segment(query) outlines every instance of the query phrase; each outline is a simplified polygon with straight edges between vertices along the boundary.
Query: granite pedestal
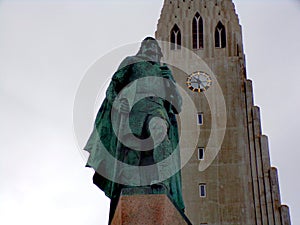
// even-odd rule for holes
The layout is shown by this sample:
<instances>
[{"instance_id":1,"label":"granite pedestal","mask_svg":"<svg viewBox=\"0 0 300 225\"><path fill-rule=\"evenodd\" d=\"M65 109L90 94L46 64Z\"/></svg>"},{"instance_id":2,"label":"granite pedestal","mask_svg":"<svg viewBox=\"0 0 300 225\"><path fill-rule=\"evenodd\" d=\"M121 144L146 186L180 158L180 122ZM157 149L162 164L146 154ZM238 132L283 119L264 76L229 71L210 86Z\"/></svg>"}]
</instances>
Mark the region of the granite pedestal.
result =
<instances>
[{"instance_id":1,"label":"granite pedestal","mask_svg":"<svg viewBox=\"0 0 300 225\"><path fill-rule=\"evenodd\" d=\"M127 188L122 190L121 194L115 213L114 217L112 221L112 225L191 225L190 221L186 217L181 210L177 209L170 198L167 194L165 188L152 188L144 187L142 188Z\"/></svg>"}]
</instances>

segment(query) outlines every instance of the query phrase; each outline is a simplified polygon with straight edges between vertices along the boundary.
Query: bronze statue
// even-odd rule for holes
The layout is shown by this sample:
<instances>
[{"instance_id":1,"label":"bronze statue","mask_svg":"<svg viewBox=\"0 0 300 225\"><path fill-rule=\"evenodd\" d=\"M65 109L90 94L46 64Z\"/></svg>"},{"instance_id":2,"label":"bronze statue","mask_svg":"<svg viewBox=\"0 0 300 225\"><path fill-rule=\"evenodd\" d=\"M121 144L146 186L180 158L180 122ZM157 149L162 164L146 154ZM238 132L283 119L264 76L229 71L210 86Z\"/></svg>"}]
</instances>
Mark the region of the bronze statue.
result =
<instances>
[{"instance_id":1,"label":"bronze statue","mask_svg":"<svg viewBox=\"0 0 300 225\"><path fill-rule=\"evenodd\" d=\"M180 210L184 211L184 204L182 198L180 166L179 143L178 128L175 114L180 113L182 101L181 97L176 87L175 81L167 65L161 65L160 61L163 56L157 40L148 36L142 43L140 49L136 55L125 58L113 76L110 84L106 92L106 96L96 117L94 129L85 147L90 154L87 165L95 170L93 181L111 200L109 224L113 217L122 188L127 187L163 185L167 190L170 197ZM111 161L112 156L116 161ZM172 156L171 160L166 160Z\"/></svg>"}]
</instances>

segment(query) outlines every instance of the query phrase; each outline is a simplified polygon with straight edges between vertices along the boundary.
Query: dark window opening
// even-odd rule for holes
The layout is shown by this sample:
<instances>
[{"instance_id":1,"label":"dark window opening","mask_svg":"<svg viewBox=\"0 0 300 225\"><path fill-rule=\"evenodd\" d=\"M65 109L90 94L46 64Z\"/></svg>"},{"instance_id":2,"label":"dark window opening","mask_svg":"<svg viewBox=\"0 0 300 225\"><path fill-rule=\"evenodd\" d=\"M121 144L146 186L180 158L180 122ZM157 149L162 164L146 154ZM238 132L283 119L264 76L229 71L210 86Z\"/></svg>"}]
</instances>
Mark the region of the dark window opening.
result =
<instances>
[{"instance_id":1,"label":"dark window opening","mask_svg":"<svg viewBox=\"0 0 300 225\"><path fill-rule=\"evenodd\" d=\"M198 148L198 160L204 160L204 157L205 151L203 147L199 147L201 148Z\"/></svg>"},{"instance_id":2,"label":"dark window opening","mask_svg":"<svg viewBox=\"0 0 300 225\"><path fill-rule=\"evenodd\" d=\"M226 31L224 25L220 22L219 22L216 27L215 32L215 47L218 48L225 48L226 46Z\"/></svg>"},{"instance_id":3,"label":"dark window opening","mask_svg":"<svg viewBox=\"0 0 300 225\"><path fill-rule=\"evenodd\" d=\"M199 193L200 197L206 197L206 184L199 184Z\"/></svg>"},{"instance_id":4,"label":"dark window opening","mask_svg":"<svg viewBox=\"0 0 300 225\"><path fill-rule=\"evenodd\" d=\"M197 12L194 18L193 19L192 27L193 45L193 49L199 49L204 47L203 40L203 22L202 18L198 12Z\"/></svg>"},{"instance_id":5,"label":"dark window opening","mask_svg":"<svg viewBox=\"0 0 300 225\"><path fill-rule=\"evenodd\" d=\"M198 125L203 125L203 113L198 113L197 117L198 123Z\"/></svg>"},{"instance_id":6,"label":"dark window opening","mask_svg":"<svg viewBox=\"0 0 300 225\"><path fill-rule=\"evenodd\" d=\"M181 33L179 27L175 24L171 31L171 50L177 50L181 49Z\"/></svg>"}]
</instances>

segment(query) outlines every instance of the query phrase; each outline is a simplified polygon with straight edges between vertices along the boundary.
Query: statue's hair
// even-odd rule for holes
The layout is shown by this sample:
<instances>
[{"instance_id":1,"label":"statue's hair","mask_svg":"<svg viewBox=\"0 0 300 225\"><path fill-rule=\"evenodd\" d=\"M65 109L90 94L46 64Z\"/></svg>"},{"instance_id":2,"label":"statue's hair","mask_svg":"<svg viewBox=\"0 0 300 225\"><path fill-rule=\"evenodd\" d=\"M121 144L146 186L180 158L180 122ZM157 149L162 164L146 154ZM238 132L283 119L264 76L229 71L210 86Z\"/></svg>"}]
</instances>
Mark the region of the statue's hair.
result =
<instances>
[{"instance_id":1,"label":"statue's hair","mask_svg":"<svg viewBox=\"0 0 300 225\"><path fill-rule=\"evenodd\" d=\"M141 46L137 54L137 55L142 54L142 48L145 46L149 45L151 43L155 43L157 45L159 52L160 56L163 57L163 55L160 47L156 39L152 37L147 37L142 41Z\"/></svg>"}]
</instances>

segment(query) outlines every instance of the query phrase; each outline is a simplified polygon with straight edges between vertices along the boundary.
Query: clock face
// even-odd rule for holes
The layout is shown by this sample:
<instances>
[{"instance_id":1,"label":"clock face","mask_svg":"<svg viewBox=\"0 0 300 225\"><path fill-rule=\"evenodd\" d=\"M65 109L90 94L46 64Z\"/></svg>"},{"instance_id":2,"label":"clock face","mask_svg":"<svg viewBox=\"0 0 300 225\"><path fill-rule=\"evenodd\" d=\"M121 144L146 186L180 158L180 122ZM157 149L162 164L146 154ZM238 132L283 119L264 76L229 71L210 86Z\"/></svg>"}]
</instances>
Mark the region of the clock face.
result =
<instances>
[{"instance_id":1,"label":"clock face","mask_svg":"<svg viewBox=\"0 0 300 225\"><path fill-rule=\"evenodd\" d=\"M188 76L186 83L187 87L192 91L197 92L201 92L205 91L210 87L212 83L212 79L211 78L208 74L204 72L198 71L199 72L195 72Z\"/></svg>"}]
</instances>

